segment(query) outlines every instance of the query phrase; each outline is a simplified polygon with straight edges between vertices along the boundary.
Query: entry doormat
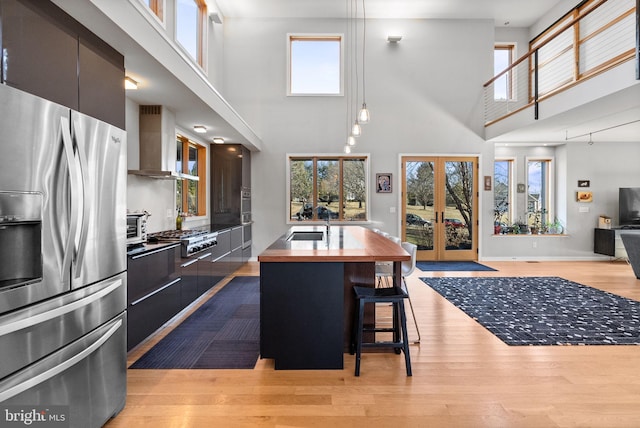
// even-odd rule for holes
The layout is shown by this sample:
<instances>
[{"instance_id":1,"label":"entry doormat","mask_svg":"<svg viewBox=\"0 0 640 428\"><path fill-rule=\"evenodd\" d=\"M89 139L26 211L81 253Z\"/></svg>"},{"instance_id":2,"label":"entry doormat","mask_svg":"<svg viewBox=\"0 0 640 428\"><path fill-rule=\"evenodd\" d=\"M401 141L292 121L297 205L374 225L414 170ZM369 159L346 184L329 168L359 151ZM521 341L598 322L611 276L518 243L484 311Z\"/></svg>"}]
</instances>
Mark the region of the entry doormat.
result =
<instances>
[{"instance_id":1,"label":"entry doormat","mask_svg":"<svg viewBox=\"0 0 640 428\"><path fill-rule=\"evenodd\" d=\"M259 356L259 300L259 277L255 276L239 277L234 278L165 337L129 367L133 369L253 369Z\"/></svg>"},{"instance_id":2,"label":"entry doormat","mask_svg":"<svg viewBox=\"0 0 640 428\"><path fill-rule=\"evenodd\" d=\"M557 277L485 277L463 278L446 277L442 278L420 278L428 285L495 335L508 345L640 345L640 302L629 299Z\"/></svg>"},{"instance_id":3,"label":"entry doormat","mask_svg":"<svg viewBox=\"0 0 640 428\"><path fill-rule=\"evenodd\" d=\"M416 267L422 271L496 271L496 269L471 261L417 261Z\"/></svg>"}]
</instances>

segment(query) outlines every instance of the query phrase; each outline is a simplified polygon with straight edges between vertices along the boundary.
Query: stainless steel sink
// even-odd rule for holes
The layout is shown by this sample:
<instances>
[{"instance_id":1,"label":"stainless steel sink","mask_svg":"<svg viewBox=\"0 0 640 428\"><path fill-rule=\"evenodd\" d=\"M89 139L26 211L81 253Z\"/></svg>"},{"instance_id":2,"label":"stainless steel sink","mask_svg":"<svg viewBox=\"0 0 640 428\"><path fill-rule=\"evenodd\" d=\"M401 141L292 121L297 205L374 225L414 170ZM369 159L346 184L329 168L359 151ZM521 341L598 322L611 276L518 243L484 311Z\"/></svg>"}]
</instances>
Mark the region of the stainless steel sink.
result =
<instances>
[{"instance_id":1,"label":"stainless steel sink","mask_svg":"<svg viewBox=\"0 0 640 428\"><path fill-rule=\"evenodd\" d=\"M324 231L293 231L286 241L320 241L324 239Z\"/></svg>"}]
</instances>

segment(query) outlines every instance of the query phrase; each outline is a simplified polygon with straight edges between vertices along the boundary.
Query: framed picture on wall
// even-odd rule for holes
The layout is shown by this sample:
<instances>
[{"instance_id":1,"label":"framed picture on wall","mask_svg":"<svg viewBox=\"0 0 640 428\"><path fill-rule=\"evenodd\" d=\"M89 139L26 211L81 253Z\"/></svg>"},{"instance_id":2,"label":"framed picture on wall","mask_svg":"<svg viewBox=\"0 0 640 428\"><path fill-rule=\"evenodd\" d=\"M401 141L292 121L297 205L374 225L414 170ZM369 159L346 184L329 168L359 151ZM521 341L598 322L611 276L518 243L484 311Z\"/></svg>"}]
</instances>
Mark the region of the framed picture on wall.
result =
<instances>
[{"instance_id":1,"label":"framed picture on wall","mask_svg":"<svg viewBox=\"0 0 640 428\"><path fill-rule=\"evenodd\" d=\"M376 173L376 193L392 193L392 173Z\"/></svg>"}]
</instances>

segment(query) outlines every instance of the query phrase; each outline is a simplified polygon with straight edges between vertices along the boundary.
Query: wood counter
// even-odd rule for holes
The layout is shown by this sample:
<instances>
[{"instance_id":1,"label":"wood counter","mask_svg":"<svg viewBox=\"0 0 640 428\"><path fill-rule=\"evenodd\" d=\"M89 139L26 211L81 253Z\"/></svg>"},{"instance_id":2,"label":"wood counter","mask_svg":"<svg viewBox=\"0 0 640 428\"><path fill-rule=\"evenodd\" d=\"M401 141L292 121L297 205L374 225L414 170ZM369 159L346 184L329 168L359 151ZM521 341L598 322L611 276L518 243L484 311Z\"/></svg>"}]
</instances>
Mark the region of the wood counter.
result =
<instances>
[{"instance_id":1,"label":"wood counter","mask_svg":"<svg viewBox=\"0 0 640 428\"><path fill-rule=\"evenodd\" d=\"M325 226L295 226L290 229L257 257L259 262L330 262L334 261L351 262L406 261L411 259L410 255L400 246L367 228L359 226L332 226L327 240ZM295 231L307 231L322 232L326 235L323 241L288 241L287 238Z\"/></svg>"},{"instance_id":2,"label":"wood counter","mask_svg":"<svg viewBox=\"0 0 640 428\"><path fill-rule=\"evenodd\" d=\"M398 244L364 227L362 226L331 226L327 239L325 226L294 226L259 255L261 284L261 358L274 358L276 369L343 369L343 352L348 352L351 338L354 305L353 284L375 286L375 261L393 261L397 279L401 278L401 262L412 259L410 255ZM319 241L297 241L289 240L292 233L299 231L323 232L323 239ZM365 317L371 319L375 314L371 309Z\"/></svg>"}]
</instances>

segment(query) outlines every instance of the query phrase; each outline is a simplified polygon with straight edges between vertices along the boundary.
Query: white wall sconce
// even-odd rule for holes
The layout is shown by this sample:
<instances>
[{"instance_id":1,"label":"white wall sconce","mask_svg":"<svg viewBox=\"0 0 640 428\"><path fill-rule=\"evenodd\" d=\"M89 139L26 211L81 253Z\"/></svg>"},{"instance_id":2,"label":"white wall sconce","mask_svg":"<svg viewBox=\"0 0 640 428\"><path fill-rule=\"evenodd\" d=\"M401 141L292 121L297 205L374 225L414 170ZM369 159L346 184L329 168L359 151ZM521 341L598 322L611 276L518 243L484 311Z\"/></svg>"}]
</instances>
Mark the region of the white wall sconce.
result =
<instances>
[{"instance_id":1,"label":"white wall sconce","mask_svg":"<svg viewBox=\"0 0 640 428\"><path fill-rule=\"evenodd\" d=\"M128 76L126 76L125 79L125 89L128 90L137 90L138 88L138 82Z\"/></svg>"},{"instance_id":2,"label":"white wall sconce","mask_svg":"<svg viewBox=\"0 0 640 428\"><path fill-rule=\"evenodd\" d=\"M209 19L213 22L217 24L222 24L222 19L221 15L217 12L211 12L209 15Z\"/></svg>"},{"instance_id":3,"label":"white wall sconce","mask_svg":"<svg viewBox=\"0 0 640 428\"><path fill-rule=\"evenodd\" d=\"M390 43L397 43L401 40L402 40L403 35L391 35L387 36L387 41Z\"/></svg>"}]
</instances>

